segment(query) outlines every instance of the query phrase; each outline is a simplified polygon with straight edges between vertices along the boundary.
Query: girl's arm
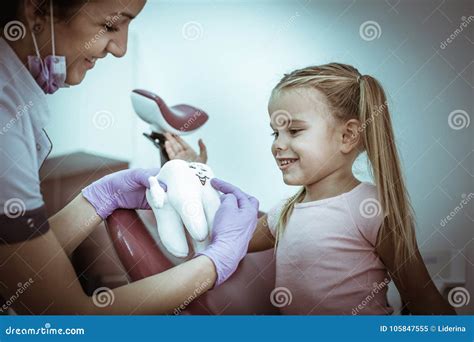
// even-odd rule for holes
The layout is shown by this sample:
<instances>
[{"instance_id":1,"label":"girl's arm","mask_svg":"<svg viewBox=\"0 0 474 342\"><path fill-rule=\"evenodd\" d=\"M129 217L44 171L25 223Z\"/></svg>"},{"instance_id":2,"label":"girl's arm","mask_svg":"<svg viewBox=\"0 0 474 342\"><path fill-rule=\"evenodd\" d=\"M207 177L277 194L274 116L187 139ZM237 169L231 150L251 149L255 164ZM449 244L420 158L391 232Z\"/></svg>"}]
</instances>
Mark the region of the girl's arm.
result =
<instances>
[{"instance_id":1,"label":"girl's arm","mask_svg":"<svg viewBox=\"0 0 474 342\"><path fill-rule=\"evenodd\" d=\"M52 230L34 239L20 243L7 245L0 245L0 274L2 274L2 285L0 289L0 295L10 303L16 312L24 314L108 314L156 314L171 313L188 299L197 297L196 292L198 287L202 294L214 285L216 278L216 271L213 263L207 256L201 256L161 273L112 290L107 294L102 294L106 301L96 300L92 297L88 297L83 291L70 261ZM19 283L30 283L26 289L19 288Z\"/></svg>"},{"instance_id":2,"label":"girl's arm","mask_svg":"<svg viewBox=\"0 0 474 342\"><path fill-rule=\"evenodd\" d=\"M394 264L394 258L393 239L387 237L385 240L380 242L376 248L376 250L395 283L404 303L407 305L408 309L412 314L423 315L455 315L456 311L446 302L437 289L432 280L428 272L417 247L415 255L410 258L401 265Z\"/></svg>"},{"instance_id":3,"label":"girl's arm","mask_svg":"<svg viewBox=\"0 0 474 342\"><path fill-rule=\"evenodd\" d=\"M248 248L248 252L256 252L265 250L273 248L275 243L275 239L268 228L267 215L264 215L258 220L257 227L251 240Z\"/></svg>"}]
</instances>

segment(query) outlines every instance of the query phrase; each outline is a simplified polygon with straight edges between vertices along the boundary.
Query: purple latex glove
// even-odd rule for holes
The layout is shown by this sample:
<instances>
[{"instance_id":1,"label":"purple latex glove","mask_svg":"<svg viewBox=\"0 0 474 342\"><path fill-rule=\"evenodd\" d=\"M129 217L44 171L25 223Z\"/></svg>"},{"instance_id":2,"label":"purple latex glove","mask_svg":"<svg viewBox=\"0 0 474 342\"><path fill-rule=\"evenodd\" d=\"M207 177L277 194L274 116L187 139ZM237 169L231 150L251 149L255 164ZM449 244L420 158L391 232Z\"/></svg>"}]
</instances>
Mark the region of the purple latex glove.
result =
<instances>
[{"instance_id":1,"label":"purple latex glove","mask_svg":"<svg viewBox=\"0 0 474 342\"><path fill-rule=\"evenodd\" d=\"M215 216L213 224L211 243L204 251L196 255L205 255L211 259L216 267L217 277L215 287L221 284L225 281L234 273L237 268L239 263L247 253L248 246L256 227L259 203L257 199L244 193L238 188L221 180L215 178L210 181L215 189L224 193L221 197L221 204Z\"/></svg>"},{"instance_id":2,"label":"purple latex glove","mask_svg":"<svg viewBox=\"0 0 474 342\"><path fill-rule=\"evenodd\" d=\"M145 194L146 189L150 187L148 177L155 176L160 172L160 168L153 168L151 169L129 169L116 172L106 176L96 181L82 190L82 194L93 206L100 217L105 220L113 211L120 208L131 209L151 209L147 201ZM161 187L166 191L166 185L160 182Z\"/></svg>"}]
</instances>

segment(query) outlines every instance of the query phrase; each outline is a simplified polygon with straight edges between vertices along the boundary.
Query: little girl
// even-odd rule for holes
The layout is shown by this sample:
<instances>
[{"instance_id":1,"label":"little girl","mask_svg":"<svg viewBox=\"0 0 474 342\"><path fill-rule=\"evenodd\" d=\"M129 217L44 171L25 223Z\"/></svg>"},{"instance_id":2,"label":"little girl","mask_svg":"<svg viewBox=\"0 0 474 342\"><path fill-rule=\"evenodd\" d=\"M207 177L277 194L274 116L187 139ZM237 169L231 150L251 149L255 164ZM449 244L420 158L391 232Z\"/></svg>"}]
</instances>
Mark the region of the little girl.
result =
<instances>
[{"instance_id":1,"label":"little girl","mask_svg":"<svg viewBox=\"0 0 474 342\"><path fill-rule=\"evenodd\" d=\"M414 218L401 170L385 94L379 82L371 76L361 74L352 66L334 63L297 70L284 76L273 90L268 106L274 138L272 152L286 184L301 186L300 190L292 197L276 206L260 219L256 232L249 246L249 252L276 247L276 287L290 293L291 302L280 310L285 314L339 314L343 315L368 314L391 314L393 310L386 299L387 285L393 278L406 307L412 314L455 314L436 289L426 269L417 247L414 229ZM376 185L358 181L352 173L352 165L359 153L367 152Z\"/></svg>"}]
</instances>

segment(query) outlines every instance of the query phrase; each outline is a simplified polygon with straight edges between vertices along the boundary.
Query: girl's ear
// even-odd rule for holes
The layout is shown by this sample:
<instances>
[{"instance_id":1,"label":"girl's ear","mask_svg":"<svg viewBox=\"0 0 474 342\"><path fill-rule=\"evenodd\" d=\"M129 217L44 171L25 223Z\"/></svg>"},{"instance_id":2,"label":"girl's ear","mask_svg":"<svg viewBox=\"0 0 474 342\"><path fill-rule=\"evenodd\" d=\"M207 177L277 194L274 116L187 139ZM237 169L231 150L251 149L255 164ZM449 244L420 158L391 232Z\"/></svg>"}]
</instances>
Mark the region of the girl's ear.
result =
<instances>
[{"instance_id":1,"label":"girl's ear","mask_svg":"<svg viewBox=\"0 0 474 342\"><path fill-rule=\"evenodd\" d=\"M351 152L355 149L359 148L359 144L361 140L361 136L362 130L361 125L359 120L355 119L350 119L343 125L342 130L342 137L341 152L346 154Z\"/></svg>"}]
</instances>

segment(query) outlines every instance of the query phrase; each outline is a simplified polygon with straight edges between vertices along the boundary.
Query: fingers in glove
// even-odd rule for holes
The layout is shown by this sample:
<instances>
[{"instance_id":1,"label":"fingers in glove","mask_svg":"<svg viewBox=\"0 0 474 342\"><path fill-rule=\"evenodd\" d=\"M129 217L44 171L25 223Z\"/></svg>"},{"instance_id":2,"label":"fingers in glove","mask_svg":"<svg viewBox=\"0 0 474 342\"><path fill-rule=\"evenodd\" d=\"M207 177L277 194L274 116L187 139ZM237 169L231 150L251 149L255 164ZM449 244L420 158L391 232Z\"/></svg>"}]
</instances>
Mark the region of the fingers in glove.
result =
<instances>
[{"instance_id":1,"label":"fingers in glove","mask_svg":"<svg viewBox=\"0 0 474 342\"><path fill-rule=\"evenodd\" d=\"M131 180L137 184L142 186L146 188L150 188L149 178L153 176L153 177L158 175L160 170L160 168L153 168L147 169L138 168L134 169L130 169L129 171ZM159 182L164 191L167 191L167 187L165 183Z\"/></svg>"},{"instance_id":2,"label":"fingers in glove","mask_svg":"<svg viewBox=\"0 0 474 342\"><path fill-rule=\"evenodd\" d=\"M222 192L225 194L232 194L236 197L238 204L239 208L246 208L252 205L249 201L248 197L249 196L240 190L240 189L233 185L222 180L215 178L214 177L211 181L211 185L217 190Z\"/></svg>"},{"instance_id":3,"label":"fingers in glove","mask_svg":"<svg viewBox=\"0 0 474 342\"><path fill-rule=\"evenodd\" d=\"M144 187L149 188L149 183L148 178L151 176L156 176L159 172L159 168L157 169L152 169L134 168L136 169L131 169L127 170L128 174L126 178L125 176L125 181L129 181L132 185L134 183L140 185Z\"/></svg>"},{"instance_id":4,"label":"fingers in glove","mask_svg":"<svg viewBox=\"0 0 474 342\"><path fill-rule=\"evenodd\" d=\"M232 193L228 193L221 196L221 207L236 208L238 208L238 203L237 199Z\"/></svg>"},{"instance_id":5,"label":"fingers in glove","mask_svg":"<svg viewBox=\"0 0 474 342\"><path fill-rule=\"evenodd\" d=\"M259 202L255 197L251 196L248 197L250 203L253 208L257 211L259 210Z\"/></svg>"}]
</instances>

